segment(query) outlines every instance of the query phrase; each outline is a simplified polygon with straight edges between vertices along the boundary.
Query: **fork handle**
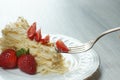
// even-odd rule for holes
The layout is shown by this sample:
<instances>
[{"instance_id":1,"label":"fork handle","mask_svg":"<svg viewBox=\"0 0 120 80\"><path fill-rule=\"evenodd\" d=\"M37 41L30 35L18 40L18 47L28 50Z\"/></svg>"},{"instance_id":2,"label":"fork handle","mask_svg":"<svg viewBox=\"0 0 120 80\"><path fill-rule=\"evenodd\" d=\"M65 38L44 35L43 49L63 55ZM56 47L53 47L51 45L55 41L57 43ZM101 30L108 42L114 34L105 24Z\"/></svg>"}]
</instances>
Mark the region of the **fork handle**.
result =
<instances>
[{"instance_id":1,"label":"fork handle","mask_svg":"<svg viewBox=\"0 0 120 80\"><path fill-rule=\"evenodd\" d=\"M102 33L101 32L101 36L100 34L93 42L92 40L93 44L93 45L102 37L107 34L120 30L120 27L115 27L117 28L113 28L106 31Z\"/></svg>"}]
</instances>

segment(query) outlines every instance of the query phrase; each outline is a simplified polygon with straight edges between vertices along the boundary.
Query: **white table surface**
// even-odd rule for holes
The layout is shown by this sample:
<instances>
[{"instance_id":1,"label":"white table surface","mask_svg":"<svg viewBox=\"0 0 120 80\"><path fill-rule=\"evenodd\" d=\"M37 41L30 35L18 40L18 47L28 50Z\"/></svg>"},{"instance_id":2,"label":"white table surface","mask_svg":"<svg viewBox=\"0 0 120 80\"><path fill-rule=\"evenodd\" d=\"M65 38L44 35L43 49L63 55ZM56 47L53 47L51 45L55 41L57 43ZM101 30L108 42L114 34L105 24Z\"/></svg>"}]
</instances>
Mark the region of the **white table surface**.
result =
<instances>
[{"instance_id":1,"label":"white table surface","mask_svg":"<svg viewBox=\"0 0 120 80\"><path fill-rule=\"evenodd\" d=\"M78 39L82 42L86 42L89 40L93 39L99 35L102 32L108 29L113 28L120 26L120 0L0 0L0 29L4 28L5 24L10 22L14 22L17 18L17 17L22 16L27 19L29 23L36 21L39 27L41 27L43 33L48 33L61 34L69 36ZM100 62L100 67L98 71L90 78L86 80L120 80L120 35L120 31L113 33L106 36L101 39L93 48L100 57L101 63Z\"/></svg>"}]
</instances>

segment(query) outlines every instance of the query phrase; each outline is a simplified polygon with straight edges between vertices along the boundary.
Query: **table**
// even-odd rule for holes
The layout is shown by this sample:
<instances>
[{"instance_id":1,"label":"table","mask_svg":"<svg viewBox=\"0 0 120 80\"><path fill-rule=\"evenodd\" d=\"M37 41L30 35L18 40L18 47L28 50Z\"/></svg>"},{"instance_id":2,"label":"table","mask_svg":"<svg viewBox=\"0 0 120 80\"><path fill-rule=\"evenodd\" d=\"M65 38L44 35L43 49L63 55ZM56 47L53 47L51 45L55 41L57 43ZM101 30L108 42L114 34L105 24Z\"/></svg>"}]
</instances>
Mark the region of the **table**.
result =
<instances>
[{"instance_id":1,"label":"table","mask_svg":"<svg viewBox=\"0 0 120 80\"><path fill-rule=\"evenodd\" d=\"M42 28L43 33L48 33L61 34L65 35L70 36L79 40L83 43L95 38L96 37L101 33L106 30L120 26L120 0L0 0L0 29L2 29L6 23L11 22L16 20L18 16L22 16L27 19L31 23L35 21L37 22L38 26ZM107 35L98 41L96 45L93 48L100 57L100 67L95 74L91 77L86 80L119 80L120 78L119 74L120 72L120 68L119 70L120 64L120 31L113 33Z\"/></svg>"}]
</instances>

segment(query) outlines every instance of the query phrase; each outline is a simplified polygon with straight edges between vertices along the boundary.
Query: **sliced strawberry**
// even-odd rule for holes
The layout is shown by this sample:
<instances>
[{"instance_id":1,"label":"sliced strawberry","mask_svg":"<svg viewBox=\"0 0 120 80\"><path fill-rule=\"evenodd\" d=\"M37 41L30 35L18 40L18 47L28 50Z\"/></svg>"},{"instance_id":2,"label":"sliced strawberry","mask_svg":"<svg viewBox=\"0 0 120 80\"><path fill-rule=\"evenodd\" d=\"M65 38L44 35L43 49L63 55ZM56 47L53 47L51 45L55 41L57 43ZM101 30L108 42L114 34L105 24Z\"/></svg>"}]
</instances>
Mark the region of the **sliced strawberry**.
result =
<instances>
[{"instance_id":1,"label":"sliced strawberry","mask_svg":"<svg viewBox=\"0 0 120 80\"><path fill-rule=\"evenodd\" d=\"M6 69L15 68L17 63L17 58L15 50L11 49L7 49L1 53L0 58L0 66Z\"/></svg>"},{"instance_id":2,"label":"sliced strawberry","mask_svg":"<svg viewBox=\"0 0 120 80\"><path fill-rule=\"evenodd\" d=\"M36 33L35 35L35 39L38 43L40 41L42 37L41 30L40 28Z\"/></svg>"},{"instance_id":3,"label":"sliced strawberry","mask_svg":"<svg viewBox=\"0 0 120 80\"><path fill-rule=\"evenodd\" d=\"M27 35L29 39L33 40L36 32L36 22L34 22L30 27L27 32Z\"/></svg>"},{"instance_id":4,"label":"sliced strawberry","mask_svg":"<svg viewBox=\"0 0 120 80\"><path fill-rule=\"evenodd\" d=\"M64 42L59 39L59 40L56 41L56 45L57 49L61 52L65 52L66 53L70 50L68 48L64 43Z\"/></svg>"},{"instance_id":5,"label":"sliced strawberry","mask_svg":"<svg viewBox=\"0 0 120 80\"><path fill-rule=\"evenodd\" d=\"M42 39L39 41L43 44L47 44L50 40L50 36L48 35L47 35Z\"/></svg>"},{"instance_id":6,"label":"sliced strawberry","mask_svg":"<svg viewBox=\"0 0 120 80\"><path fill-rule=\"evenodd\" d=\"M18 59L18 68L22 71L24 72L32 75L36 73L36 70L37 64L33 56L29 54L25 54L21 55Z\"/></svg>"}]
</instances>

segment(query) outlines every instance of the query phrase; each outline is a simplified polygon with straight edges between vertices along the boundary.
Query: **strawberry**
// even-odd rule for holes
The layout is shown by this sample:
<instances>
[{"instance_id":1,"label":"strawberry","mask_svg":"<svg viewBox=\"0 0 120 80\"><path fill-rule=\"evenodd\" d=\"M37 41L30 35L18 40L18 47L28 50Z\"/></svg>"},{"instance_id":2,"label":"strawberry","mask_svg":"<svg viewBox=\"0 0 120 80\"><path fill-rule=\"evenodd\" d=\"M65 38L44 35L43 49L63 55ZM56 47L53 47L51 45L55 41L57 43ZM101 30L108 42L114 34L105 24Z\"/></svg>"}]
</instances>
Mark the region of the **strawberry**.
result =
<instances>
[{"instance_id":1,"label":"strawberry","mask_svg":"<svg viewBox=\"0 0 120 80\"><path fill-rule=\"evenodd\" d=\"M33 40L36 32L36 22L34 22L30 27L27 32L27 35L29 39Z\"/></svg>"},{"instance_id":2,"label":"strawberry","mask_svg":"<svg viewBox=\"0 0 120 80\"><path fill-rule=\"evenodd\" d=\"M15 50L11 49L7 49L1 53L0 58L0 66L4 68L5 69L15 68L17 63L17 58Z\"/></svg>"},{"instance_id":3,"label":"strawberry","mask_svg":"<svg viewBox=\"0 0 120 80\"><path fill-rule=\"evenodd\" d=\"M35 39L38 43L40 41L42 37L41 30L40 28L36 33L35 35Z\"/></svg>"},{"instance_id":4,"label":"strawberry","mask_svg":"<svg viewBox=\"0 0 120 80\"><path fill-rule=\"evenodd\" d=\"M65 53L69 51L68 47L66 46L62 40L57 40L56 42L56 46L59 51L61 52L65 52Z\"/></svg>"},{"instance_id":5,"label":"strawberry","mask_svg":"<svg viewBox=\"0 0 120 80\"><path fill-rule=\"evenodd\" d=\"M50 40L50 36L48 35L47 35L42 39L39 41L43 44L47 44Z\"/></svg>"},{"instance_id":6,"label":"strawberry","mask_svg":"<svg viewBox=\"0 0 120 80\"><path fill-rule=\"evenodd\" d=\"M26 73L31 74L31 75L36 73L36 69L37 65L35 60L33 56L29 54L25 54L21 55L18 59L18 68L22 71Z\"/></svg>"}]
</instances>

